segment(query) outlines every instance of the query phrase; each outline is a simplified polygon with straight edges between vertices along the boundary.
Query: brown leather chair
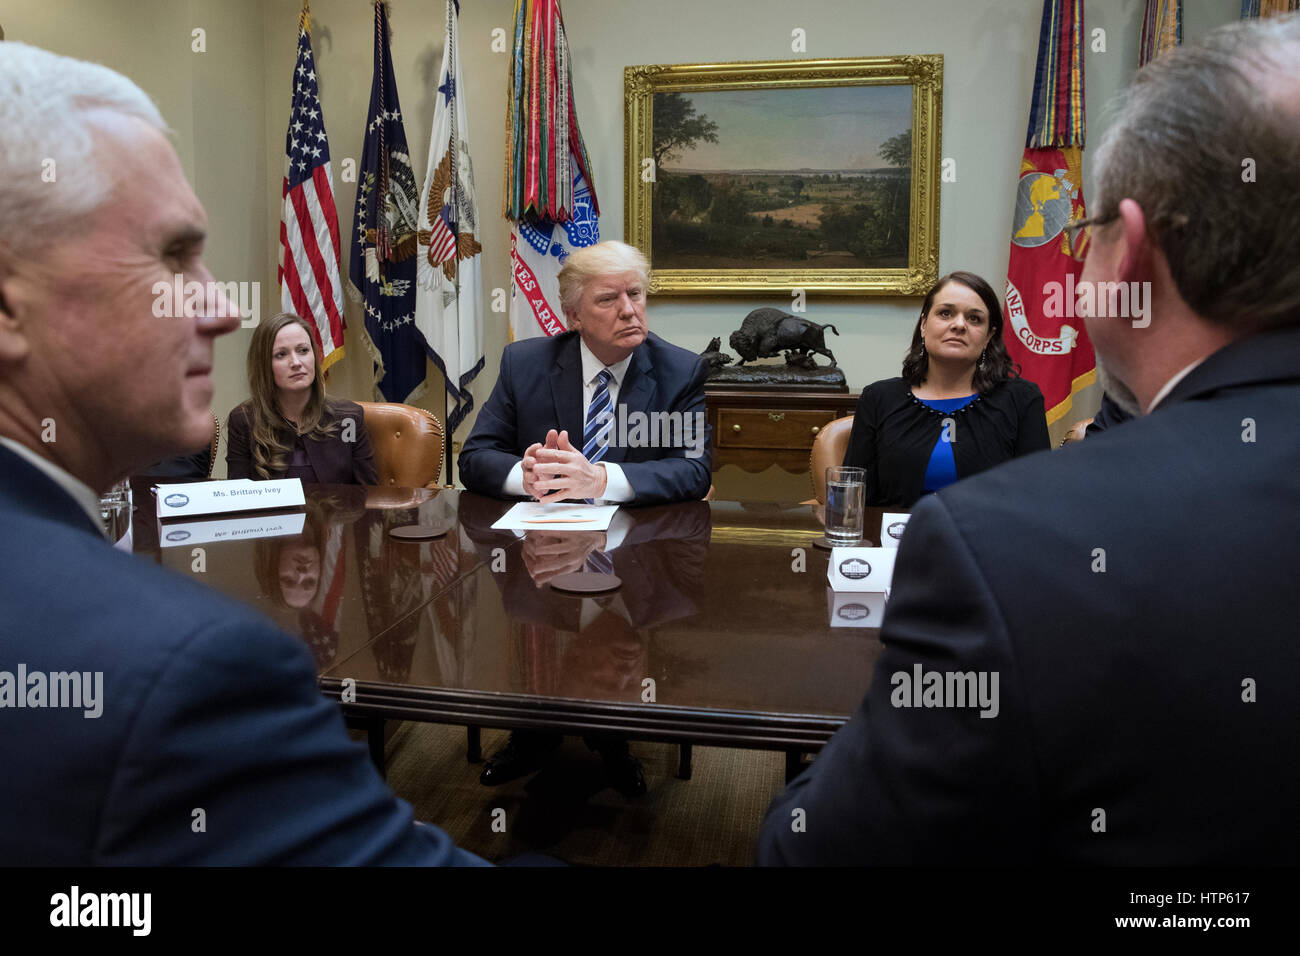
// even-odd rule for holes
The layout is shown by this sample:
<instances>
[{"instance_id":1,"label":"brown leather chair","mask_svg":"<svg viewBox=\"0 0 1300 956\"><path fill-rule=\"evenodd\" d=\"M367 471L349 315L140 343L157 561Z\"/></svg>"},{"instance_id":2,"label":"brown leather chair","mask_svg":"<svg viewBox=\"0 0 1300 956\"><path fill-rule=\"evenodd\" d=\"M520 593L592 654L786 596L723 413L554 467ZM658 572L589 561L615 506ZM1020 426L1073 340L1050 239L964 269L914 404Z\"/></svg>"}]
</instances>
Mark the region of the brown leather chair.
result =
<instances>
[{"instance_id":1,"label":"brown leather chair","mask_svg":"<svg viewBox=\"0 0 1300 956\"><path fill-rule=\"evenodd\" d=\"M813 443L810 455L810 474L814 496L818 504L825 504L825 475L827 466L842 464L847 450L854 420L853 415L848 415L834 420L820 429Z\"/></svg>"},{"instance_id":2,"label":"brown leather chair","mask_svg":"<svg viewBox=\"0 0 1300 956\"><path fill-rule=\"evenodd\" d=\"M1062 440L1060 447L1064 447L1068 443L1085 440L1086 428L1092 423L1093 418L1087 419L1078 421L1071 426Z\"/></svg>"},{"instance_id":3,"label":"brown leather chair","mask_svg":"<svg viewBox=\"0 0 1300 956\"><path fill-rule=\"evenodd\" d=\"M421 409L398 403L360 402L373 451L379 485L439 489L445 448L442 425L434 415Z\"/></svg>"}]
</instances>

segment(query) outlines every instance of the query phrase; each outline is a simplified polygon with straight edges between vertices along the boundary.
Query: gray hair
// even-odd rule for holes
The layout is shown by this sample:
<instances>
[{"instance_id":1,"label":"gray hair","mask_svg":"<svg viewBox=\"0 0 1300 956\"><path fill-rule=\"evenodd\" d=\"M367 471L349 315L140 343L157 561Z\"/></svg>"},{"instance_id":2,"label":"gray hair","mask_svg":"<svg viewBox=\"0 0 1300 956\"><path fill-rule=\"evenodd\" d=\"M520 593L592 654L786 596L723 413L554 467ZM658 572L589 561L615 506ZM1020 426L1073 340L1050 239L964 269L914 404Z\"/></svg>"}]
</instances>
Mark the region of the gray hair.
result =
<instances>
[{"instance_id":1,"label":"gray hair","mask_svg":"<svg viewBox=\"0 0 1300 956\"><path fill-rule=\"evenodd\" d=\"M1259 330L1300 322L1300 151L1300 84L1293 72L1300 59L1300 15L1238 22L1214 30L1201 45L1175 48L1144 67L1120 99L1118 113L1094 157L1099 214L1114 215L1121 199L1131 198L1141 206L1151 233L1165 256L1180 295L1199 316L1219 324Z\"/></svg>"},{"instance_id":2,"label":"gray hair","mask_svg":"<svg viewBox=\"0 0 1300 956\"><path fill-rule=\"evenodd\" d=\"M151 99L134 82L102 65L57 55L24 43L0 42L0 249L6 241L13 248L38 248L58 238L68 224L94 210L109 197L114 181L114 170L104 168L95 155L94 129L86 120L86 112L103 108L140 119L166 133L168 127ZM52 160L55 181L42 179Z\"/></svg>"},{"instance_id":3,"label":"gray hair","mask_svg":"<svg viewBox=\"0 0 1300 956\"><path fill-rule=\"evenodd\" d=\"M609 240L581 249L569 255L558 274L558 278L561 307L566 314L576 309L587 286L592 280L602 276L633 271L637 272L643 285L648 282L649 262L641 251L635 247L616 240Z\"/></svg>"}]
</instances>

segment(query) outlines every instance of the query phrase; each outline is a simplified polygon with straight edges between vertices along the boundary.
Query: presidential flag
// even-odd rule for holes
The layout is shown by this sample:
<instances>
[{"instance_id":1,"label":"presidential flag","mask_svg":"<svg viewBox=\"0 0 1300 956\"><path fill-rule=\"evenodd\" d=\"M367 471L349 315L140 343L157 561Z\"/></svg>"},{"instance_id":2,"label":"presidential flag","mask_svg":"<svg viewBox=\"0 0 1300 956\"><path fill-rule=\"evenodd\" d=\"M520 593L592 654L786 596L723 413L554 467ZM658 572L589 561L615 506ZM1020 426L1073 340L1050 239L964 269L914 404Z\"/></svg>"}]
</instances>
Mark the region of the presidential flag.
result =
<instances>
[{"instance_id":1,"label":"presidential flag","mask_svg":"<svg viewBox=\"0 0 1300 956\"><path fill-rule=\"evenodd\" d=\"M386 4L375 0L374 69L362 160L359 170L355 220L349 269L352 295L364 304L366 337L380 391L388 402L406 402L416 397L425 379L426 360L423 342L415 324L419 192L411 165L391 62Z\"/></svg>"},{"instance_id":2,"label":"presidential flag","mask_svg":"<svg viewBox=\"0 0 1300 956\"><path fill-rule=\"evenodd\" d=\"M510 317L512 339L559 334L567 329L559 301L557 275L564 261L572 251L599 242L598 208L589 159L579 128L574 105L569 51L558 0L515 0L513 57L509 74L504 215L513 222L511 240L512 286Z\"/></svg>"},{"instance_id":3,"label":"presidential flag","mask_svg":"<svg viewBox=\"0 0 1300 956\"><path fill-rule=\"evenodd\" d=\"M1011 359L1019 364L1024 378L1038 384L1044 396L1049 425L1070 411L1073 395L1096 380L1095 355L1082 319L1077 316L1073 293L1082 268L1072 255L1064 228L1071 219L1085 216L1080 156L1084 142L1084 85L1081 45L1084 22L1083 0L1044 0L1034 91L1016 198L1006 292L1007 326L1003 337Z\"/></svg>"},{"instance_id":4,"label":"presidential flag","mask_svg":"<svg viewBox=\"0 0 1300 956\"><path fill-rule=\"evenodd\" d=\"M468 146L468 116L459 58L458 3L447 0L445 48L437 89L427 171L419 202L420 217L417 260L416 325L429 356L444 377L447 400L446 433L449 439L474 405L470 384L484 366L482 339L482 261L473 173Z\"/></svg>"},{"instance_id":5,"label":"presidential flag","mask_svg":"<svg viewBox=\"0 0 1300 956\"><path fill-rule=\"evenodd\" d=\"M310 39L310 12L305 5L299 19L298 52L294 73L291 115L286 136L285 161L282 197L278 278L282 310L300 316L312 327L321 350L323 370L327 370L344 355L344 314L340 259L341 251L329 152Z\"/></svg>"}]
</instances>

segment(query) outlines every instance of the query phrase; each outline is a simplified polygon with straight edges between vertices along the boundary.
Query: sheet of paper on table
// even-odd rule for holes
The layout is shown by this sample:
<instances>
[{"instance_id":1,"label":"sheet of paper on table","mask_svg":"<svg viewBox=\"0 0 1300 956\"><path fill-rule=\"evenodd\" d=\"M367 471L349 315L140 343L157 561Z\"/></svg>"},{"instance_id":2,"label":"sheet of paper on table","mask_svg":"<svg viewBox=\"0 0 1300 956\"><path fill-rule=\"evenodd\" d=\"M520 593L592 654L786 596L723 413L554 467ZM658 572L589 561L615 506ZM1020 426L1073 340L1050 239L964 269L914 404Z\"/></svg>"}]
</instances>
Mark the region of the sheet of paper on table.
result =
<instances>
[{"instance_id":1,"label":"sheet of paper on table","mask_svg":"<svg viewBox=\"0 0 1300 956\"><path fill-rule=\"evenodd\" d=\"M518 503L491 526L494 530L563 532L568 531L607 531L618 505L606 505L600 506L575 503L545 503L531 501Z\"/></svg>"}]
</instances>

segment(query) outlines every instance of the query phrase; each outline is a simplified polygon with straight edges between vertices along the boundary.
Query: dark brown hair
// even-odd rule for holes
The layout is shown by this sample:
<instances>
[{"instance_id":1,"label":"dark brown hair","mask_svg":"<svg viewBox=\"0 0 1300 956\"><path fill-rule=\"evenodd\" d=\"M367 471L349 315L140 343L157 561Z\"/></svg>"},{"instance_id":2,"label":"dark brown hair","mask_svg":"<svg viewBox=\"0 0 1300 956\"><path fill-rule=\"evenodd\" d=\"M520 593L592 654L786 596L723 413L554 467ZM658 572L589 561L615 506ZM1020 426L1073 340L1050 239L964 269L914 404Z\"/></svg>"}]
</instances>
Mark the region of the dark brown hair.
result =
<instances>
[{"instance_id":1,"label":"dark brown hair","mask_svg":"<svg viewBox=\"0 0 1300 956\"><path fill-rule=\"evenodd\" d=\"M989 319L988 339L982 356L983 368L977 363L971 384L976 393L983 393L1003 380L1020 377L1020 368L1011 360L1002 338L1004 319L1001 304L994 290L982 277L970 272L956 271L939 278L926 295L913 334L911 346L904 358L902 376L911 387L922 385L928 373L929 357L924 349L921 322L927 317L940 290L950 282L958 282L978 294L988 311Z\"/></svg>"}]
</instances>

